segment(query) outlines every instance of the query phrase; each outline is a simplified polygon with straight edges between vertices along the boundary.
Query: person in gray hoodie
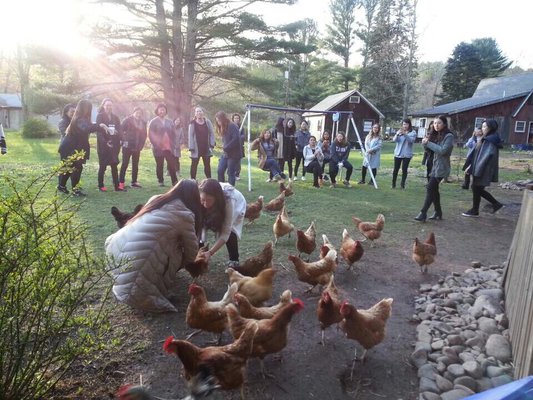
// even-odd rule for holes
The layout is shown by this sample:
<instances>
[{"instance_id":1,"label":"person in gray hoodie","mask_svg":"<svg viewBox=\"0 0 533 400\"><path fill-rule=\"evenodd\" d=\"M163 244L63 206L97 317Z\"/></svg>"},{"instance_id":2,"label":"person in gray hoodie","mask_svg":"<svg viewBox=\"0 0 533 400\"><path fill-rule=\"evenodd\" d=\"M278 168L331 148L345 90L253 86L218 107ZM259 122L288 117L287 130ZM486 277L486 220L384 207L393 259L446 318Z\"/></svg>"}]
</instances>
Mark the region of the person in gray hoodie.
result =
<instances>
[{"instance_id":1,"label":"person in gray hoodie","mask_svg":"<svg viewBox=\"0 0 533 400\"><path fill-rule=\"evenodd\" d=\"M476 144L472 157L470 166L466 168L472 174L472 183L473 203L472 208L461 214L466 217L479 217L479 208L482 197L491 203L492 207L492 213L495 213L504 206L489 193L485 189L491 182L498 182L499 157L499 149L503 147L501 138L497 132L498 124L494 119L488 119L483 122L481 130L483 134Z\"/></svg>"}]
</instances>

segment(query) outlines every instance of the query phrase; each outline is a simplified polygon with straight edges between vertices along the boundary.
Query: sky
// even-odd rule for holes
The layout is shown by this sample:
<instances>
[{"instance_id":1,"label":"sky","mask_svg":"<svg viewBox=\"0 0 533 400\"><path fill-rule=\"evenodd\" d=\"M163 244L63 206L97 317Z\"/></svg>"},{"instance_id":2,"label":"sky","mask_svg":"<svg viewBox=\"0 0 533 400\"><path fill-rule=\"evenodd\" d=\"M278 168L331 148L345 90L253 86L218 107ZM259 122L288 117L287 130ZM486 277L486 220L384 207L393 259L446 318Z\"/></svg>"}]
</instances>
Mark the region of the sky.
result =
<instances>
[{"instance_id":1,"label":"sky","mask_svg":"<svg viewBox=\"0 0 533 400\"><path fill-rule=\"evenodd\" d=\"M525 0L419 0L417 16L419 50L418 55L419 62L430 61L446 61L453 51L454 47L462 41L468 42L475 38L490 37L495 39L503 53L517 65L525 69L533 67L533 46L528 42L530 21L533 4ZM106 8L90 6L91 0L4 0L0 17L0 52L12 50L17 41L42 44L57 48L69 49L72 55L94 55L96 52L84 34L86 27L82 20L99 20L94 11L103 12ZM271 24L281 24L305 18L314 18L322 30L328 22L328 0L298 0L294 6L267 5L256 5L250 11L263 13L267 22ZM356 64L359 60L355 53L353 59Z\"/></svg>"}]
</instances>

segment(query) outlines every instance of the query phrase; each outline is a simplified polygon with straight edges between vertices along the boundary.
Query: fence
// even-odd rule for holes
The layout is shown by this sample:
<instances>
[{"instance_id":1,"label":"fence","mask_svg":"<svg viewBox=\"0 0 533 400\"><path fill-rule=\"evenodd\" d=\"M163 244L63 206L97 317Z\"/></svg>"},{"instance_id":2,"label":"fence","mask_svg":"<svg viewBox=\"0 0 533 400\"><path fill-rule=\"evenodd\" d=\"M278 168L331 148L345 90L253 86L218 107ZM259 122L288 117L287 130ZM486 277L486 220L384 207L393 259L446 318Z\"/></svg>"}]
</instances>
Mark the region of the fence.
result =
<instances>
[{"instance_id":1,"label":"fence","mask_svg":"<svg viewBox=\"0 0 533 400\"><path fill-rule=\"evenodd\" d=\"M515 379L520 379L533 374L533 185L528 185L525 191L520 214L509 253L504 278L504 288L506 300L506 311L509 321L509 330L515 367Z\"/></svg>"}]
</instances>

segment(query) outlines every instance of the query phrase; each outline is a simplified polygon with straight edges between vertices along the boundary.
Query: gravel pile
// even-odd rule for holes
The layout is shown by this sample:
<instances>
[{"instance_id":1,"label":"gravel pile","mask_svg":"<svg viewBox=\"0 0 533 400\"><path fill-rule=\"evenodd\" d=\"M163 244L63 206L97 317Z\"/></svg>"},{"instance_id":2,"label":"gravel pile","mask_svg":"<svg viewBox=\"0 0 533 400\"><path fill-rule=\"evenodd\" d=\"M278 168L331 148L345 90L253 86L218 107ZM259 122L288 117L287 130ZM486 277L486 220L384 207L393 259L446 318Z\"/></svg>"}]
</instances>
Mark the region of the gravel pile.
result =
<instances>
[{"instance_id":1,"label":"gravel pile","mask_svg":"<svg viewBox=\"0 0 533 400\"><path fill-rule=\"evenodd\" d=\"M513 378L512 353L508 332L508 322L504 310L502 282L503 265L482 266L479 262L473 262L472 267L461 274L454 274L440 280L436 285L424 284L420 285L420 294L415 300L415 311L414 320L418 321L417 332L417 341L410 359L411 363L418 368L420 399L427 400L455 400L511 382Z\"/></svg>"},{"instance_id":2,"label":"gravel pile","mask_svg":"<svg viewBox=\"0 0 533 400\"><path fill-rule=\"evenodd\" d=\"M518 180L520 181L512 182L504 182L499 184L499 186L503 189L512 190L516 190L521 191L525 189L527 184L532 184L533 182L532 180Z\"/></svg>"}]
</instances>

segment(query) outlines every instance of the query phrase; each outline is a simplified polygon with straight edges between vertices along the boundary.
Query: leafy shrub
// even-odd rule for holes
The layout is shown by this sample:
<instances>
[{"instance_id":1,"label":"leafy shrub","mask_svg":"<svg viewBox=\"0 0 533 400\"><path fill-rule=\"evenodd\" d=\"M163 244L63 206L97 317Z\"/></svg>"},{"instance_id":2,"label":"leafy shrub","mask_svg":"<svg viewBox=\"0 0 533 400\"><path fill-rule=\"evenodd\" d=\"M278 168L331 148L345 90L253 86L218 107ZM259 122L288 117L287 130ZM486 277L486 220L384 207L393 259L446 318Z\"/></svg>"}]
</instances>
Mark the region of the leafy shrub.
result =
<instances>
[{"instance_id":1,"label":"leafy shrub","mask_svg":"<svg viewBox=\"0 0 533 400\"><path fill-rule=\"evenodd\" d=\"M35 118L31 118L26 121L23 125L22 132L22 136L25 138L44 138L56 135L56 131L49 125L47 121L40 119Z\"/></svg>"},{"instance_id":2,"label":"leafy shrub","mask_svg":"<svg viewBox=\"0 0 533 400\"><path fill-rule=\"evenodd\" d=\"M107 274L104 260L93 256L87 242L87 228L75 217L79 206L67 197L62 198L44 199L42 195L45 187L56 177L57 170L20 184L10 177L1 176L5 194L0 199L0 400L44 398L76 359L101 345L102 338L106 325L105 305L109 291L101 291Z\"/></svg>"}]
</instances>

